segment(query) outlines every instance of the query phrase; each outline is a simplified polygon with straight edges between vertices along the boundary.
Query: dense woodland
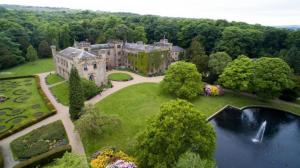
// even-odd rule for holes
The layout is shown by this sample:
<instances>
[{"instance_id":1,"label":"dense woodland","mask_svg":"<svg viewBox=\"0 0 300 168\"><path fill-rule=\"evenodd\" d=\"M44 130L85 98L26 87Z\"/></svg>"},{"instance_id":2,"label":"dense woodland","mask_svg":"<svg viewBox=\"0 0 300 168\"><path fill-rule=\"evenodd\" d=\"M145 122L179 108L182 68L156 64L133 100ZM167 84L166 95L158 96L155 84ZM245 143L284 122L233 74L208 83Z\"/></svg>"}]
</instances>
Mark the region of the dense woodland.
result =
<instances>
[{"instance_id":1,"label":"dense woodland","mask_svg":"<svg viewBox=\"0 0 300 168\"><path fill-rule=\"evenodd\" d=\"M51 57L50 45L56 45L60 50L72 45L74 40L80 41L87 40L93 43L103 43L113 39L119 39L130 42L143 41L151 44L165 36L171 42L184 48L188 49L182 58L189 61L192 60L193 47L190 43L194 40L194 47L200 47L202 51L198 51L206 56L219 51L224 51L233 59L242 54L252 58L258 58L263 56L270 57L280 57L287 61L298 75L300 72L300 30L294 30L282 29L257 25L252 25L240 22L229 22L225 20L194 19L182 18L173 18L148 15L141 15L125 13L112 13L50 8L42 8L11 6L0 6L0 69L4 69L32 60L32 56L26 52L35 53L32 49L34 48L39 58ZM194 61L202 62L209 59L204 57Z\"/></svg>"}]
</instances>

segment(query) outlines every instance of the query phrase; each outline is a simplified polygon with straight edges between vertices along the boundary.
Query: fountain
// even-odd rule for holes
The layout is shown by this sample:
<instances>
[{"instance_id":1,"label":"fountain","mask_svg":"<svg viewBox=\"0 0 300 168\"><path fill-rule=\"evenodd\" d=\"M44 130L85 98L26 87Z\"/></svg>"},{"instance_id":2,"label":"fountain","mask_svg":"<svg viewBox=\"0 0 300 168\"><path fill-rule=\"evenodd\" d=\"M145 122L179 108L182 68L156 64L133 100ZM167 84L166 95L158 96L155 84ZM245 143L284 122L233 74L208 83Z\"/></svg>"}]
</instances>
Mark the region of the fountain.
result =
<instances>
[{"instance_id":1,"label":"fountain","mask_svg":"<svg viewBox=\"0 0 300 168\"><path fill-rule=\"evenodd\" d=\"M252 139L252 142L257 143L261 143L263 139L264 134L267 122L265 120L261 125L257 133L255 138Z\"/></svg>"}]
</instances>

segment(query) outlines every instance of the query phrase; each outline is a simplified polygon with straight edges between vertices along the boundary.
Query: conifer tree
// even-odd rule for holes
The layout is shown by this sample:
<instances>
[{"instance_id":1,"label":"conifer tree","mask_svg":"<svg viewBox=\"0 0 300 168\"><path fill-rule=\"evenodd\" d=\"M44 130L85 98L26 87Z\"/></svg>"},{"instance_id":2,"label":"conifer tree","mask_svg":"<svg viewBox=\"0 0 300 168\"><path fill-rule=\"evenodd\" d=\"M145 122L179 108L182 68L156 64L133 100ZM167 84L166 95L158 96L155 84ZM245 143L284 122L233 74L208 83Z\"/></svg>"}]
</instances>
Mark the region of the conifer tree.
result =
<instances>
[{"instance_id":1,"label":"conifer tree","mask_svg":"<svg viewBox=\"0 0 300 168\"><path fill-rule=\"evenodd\" d=\"M33 62L33 61L37 60L38 56L37 55L37 51L34 49L32 45L30 45L27 49L26 57L29 62Z\"/></svg>"},{"instance_id":2,"label":"conifer tree","mask_svg":"<svg viewBox=\"0 0 300 168\"><path fill-rule=\"evenodd\" d=\"M82 85L80 79L77 69L74 67L72 67L69 80L69 104L69 111L71 119L74 120L78 119L81 111L84 106L84 101Z\"/></svg>"}]
</instances>

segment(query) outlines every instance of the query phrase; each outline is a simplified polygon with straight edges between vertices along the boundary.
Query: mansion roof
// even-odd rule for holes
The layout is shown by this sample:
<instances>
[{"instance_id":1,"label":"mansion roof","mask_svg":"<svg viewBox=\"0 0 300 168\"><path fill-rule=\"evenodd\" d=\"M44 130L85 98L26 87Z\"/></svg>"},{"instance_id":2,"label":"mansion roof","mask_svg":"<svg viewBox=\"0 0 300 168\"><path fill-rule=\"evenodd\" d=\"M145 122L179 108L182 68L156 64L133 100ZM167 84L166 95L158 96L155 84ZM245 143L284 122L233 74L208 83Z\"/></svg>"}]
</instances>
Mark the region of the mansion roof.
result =
<instances>
[{"instance_id":1,"label":"mansion roof","mask_svg":"<svg viewBox=\"0 0 300 168\"><path fill-rule=\"evenodd\" d=\"M68 59L74 59L72 58L76 57L80 59L91 58L91 57L93 58L97 57L97 56L93 54L88 52L81 49L78 49L73 47L69 47L65 49L60 51L61 52L58 52L59 55Z\"/></svg>"}]
</instances>

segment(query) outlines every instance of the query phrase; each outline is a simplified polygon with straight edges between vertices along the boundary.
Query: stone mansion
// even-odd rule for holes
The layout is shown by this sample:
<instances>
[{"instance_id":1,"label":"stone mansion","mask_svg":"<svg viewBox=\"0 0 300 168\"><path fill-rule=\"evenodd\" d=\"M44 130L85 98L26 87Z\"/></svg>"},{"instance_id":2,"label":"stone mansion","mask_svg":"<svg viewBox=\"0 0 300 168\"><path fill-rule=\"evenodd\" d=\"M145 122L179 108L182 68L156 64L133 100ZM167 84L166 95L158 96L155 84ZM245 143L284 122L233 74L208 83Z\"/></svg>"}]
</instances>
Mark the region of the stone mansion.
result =
<instances>
[{"instance_id":1,"label":"stone mansion","mask_svg":"<svg viewBox=\"0 0 300 168\"><path fill-rule=\"evenodd\" d=\"M68 80L72 66L76 67L80 76L86 79L94 81L99 86L107 83L107 79L106 70L118 67L128 68L134 71L147 76L151 76L160 74L164 72L169 64L178 60L179 54L184 51L181 47L175 46L166 39L163 39L153 44L144 44L143 42L131 43L120 41L113 41L103 44L97 44L91 45L91 43L85 41L81 42L74 42L74 46L62 50L57 52L55 46L51 46L55 67L56 73L64 78Z\"/></svg>"}]
</instances>

